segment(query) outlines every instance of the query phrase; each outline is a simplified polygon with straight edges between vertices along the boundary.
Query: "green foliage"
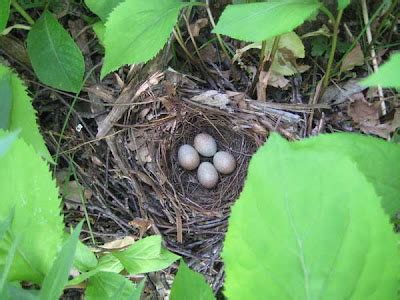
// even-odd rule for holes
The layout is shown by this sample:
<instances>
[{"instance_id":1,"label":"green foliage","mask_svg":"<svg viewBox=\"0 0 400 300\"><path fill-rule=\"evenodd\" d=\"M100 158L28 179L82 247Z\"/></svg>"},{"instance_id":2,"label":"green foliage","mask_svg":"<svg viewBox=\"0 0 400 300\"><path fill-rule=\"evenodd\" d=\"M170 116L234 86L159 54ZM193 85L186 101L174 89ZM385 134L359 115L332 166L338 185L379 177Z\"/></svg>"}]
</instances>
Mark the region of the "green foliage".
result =
<instances>
[{"instance_id":1,"label":"green foliage","mask_svg":"<svg viewBox=\"0 0 400 300\"><path fill-rule=\"evenodd\" d=\"M350 4L350 0L338 0L338 8L340 9L344 9Z\"/></svg>"},{"instance_id":2,"label":"green foliage","mask_svg":"<svg viewBox=\"0 0 400 300\"><path fill-rule=\"evenodd\" d=\"M92 27L99 41L99 42L103 47L104 45L104 37L106 28L105 27L104 23L101 21L97 21L99 22L94 23Z\"/></svg>"},{"instance_id":3,"label":"green foliage","mask_svg":"<svg viewBox=\"0 0 400 300\"><path fill-rule=\"evenodd\" d=\"M36 154L35 150L21 139L16 139L7 152L0 157L0 186L2 201L0 208L0 220L7 217L11 209L15 208L15 216L7 237L0 241L0 269L4 268L9 250L15 239L21 237L8 277L8 281L21 280L27 280L37 283L41 282L50 269L58 251L64 227L60 213L60 201L58 197L58 191L50 173L47 164ZM0 138L7 136L0 132Z\"/></svg>"},{"instance_id":4,"label":"green foliage","mask_svg":"<svg viewBox=\"0 0 400 300\"><path fill-rule=\"evenodd\" d=\"M377 86L379 85L383 87L400 89L400 80L399 76L400 64L400 53L394 53L390 58L385 64L381 66L379 70L362 81L361 80L361 84L368 86Z\"/></svg>"},{"instance_id":5,"label":"green foliage","mask_svg":"<svg viewBox=\"0 0 400 300\"><path fill-rule=\"evenodd\" d=\"M99 16L102 21L106 22L107 18L114 8L124 1L125 0L85 0L85 3L88 8L94 13Z\"/></svg>"},{"instance_id":6,"label":"green foliage","mask_svg":"<svg viewBox=\"0 0 400 300\"><path fill-rule=\"evenodd\" d=\"M99 259L98 263L95 268L92 269L87 272L83 273L77 277L69 281L68 285L75 285L80 283L92 277L101 272L107 272L120 273L124 268L120 261L116 257L111 254L106 254L108 255L103 256Z\"/></svg>"},{"instance_id":7,"label":"green foliage","mask_svg":"<svg viewBox=\"0 0 400 300\"><path fill-rule=\"evenodd\" d=\"M98 261L95 254L84 244L80 241L78 241L78 243L75 255L74 262L74 266L80 271L85 271L90 270L96 268Z\"/></svg>"},{"instance_id":8,"label":"green foliage","mask_svg":"<svg viewBox=\"0 0 400 300\"><path fill-rule=\"evenodd\" d=\"M64 287L68 280L69 273L72 266L76 249L78 244L80 232L81 232L83 222L81 221L70 237L64 245L53 265L43 282L39 297L40 300L55 299L59 299L59 298L63 292Z\"/></svg>"},{"instance_id":9,"label":"green foliage","mask_svg":"<svg viewBox=\"0 0 400 300\"><path fill-rule=\"evenodd\" d=\"M181 8L190 3L183 3L179 0L132 0L124 2L115 8L110 15L106 24L106 29L104 41L105 49L105 54L104 63L101 72L101 78L125 64L142 63L146 62L155 56L168 40Z\"/></svg>"},{"instance_id":10,"label":"green foliage","mask_svg":"<svg viewBox=\"0 0 400 300\"><path fill-rule=\"evenodd\" d=\"M1 100L6 102L10 100L7 97L11 90L11 111L8 122L6 122L8 126L7 130L14 131L21 129L19 136L28 144L32 145L38 154L45 158L46 160L51 162L53 161L49 152L39 131L36 121L35 112L31 104L31 100L26 91L26 87L20 79L6 67L0 64L0 80L6 78L5 84L0 84L0 90ZM0 105L1 108L7 109L6 106ZM2 111L0 115L4 116Z\"/></svg>"},{"instance_id":11,"label":"green foliage","mask_svg":"<svg viewBox=\"0 0 400 300\"><path fill-rule=\"evenodd\" d=\"M211 300L215 299L213 292L209 285L206 282L203 276L197 272L193 271L187 266L183 260L181 259L179 269L172 286L170 298L172 300Z\"/></svg>"},{"instance_id":12,"label":"green foliage","mask_svg":"<svg viewBox=\"0 0 400 300\"><path fill-rule=\"evenodd\" d=\"M10 148L14 142L18 137L19 131L17 131L10 133L4 134L4 133L0 128L0 157L4 155Z\"/></svg>"},{"instance_id":13,"label":"green foliage","mask_svg":"<svg viewBox=\"0 0 400 300\"><path fill-rule=\"evenodd\" d=\"M292 31L296 27L300 25L318 9L320 5L317 1L284 0L282 1L273 1L258 3L231 5L224 10L213 32L226 35L236 39L253 42L267 40L279 35Z\"/></svg>"},{"instance_id":14,"label":"green foliage","mask_svg":"<svg viewBox=\"0 0 400 300\"><path fill-rule=\"evenodd\" d=\"M10 10L10 0L0 0L0 36L2 32L6 27L9 16Z\"/></svg>"},{"instance_id":15,"label":"green foliage","mask_svg":"<svg viewBox=\"0 0 400 300\"><path fill-rule=\"evenodd\" d=\"M10 79L11 73L7 72L1 76L0 79L0 100L1 98L0 107L0 129L7 130L8 130L10 122L11 111L12 107L12 98L11 77Z\"/></svg>"},{"instance_id":16,"label":"green foliage","mask_svg":"<svg viewBox=\"0 0 400 300\"><path fill-rule=\"evenodd\" d=\"M172 253L162 247L162 240L160 235L156 235L147 237L136 242L126 249L118 252L113 252L113 255L119 259L122 264L131 275L150 272L158 271L167 267L180 258L179 256Z\"/></svg>"},{"instance_id":17,"label":"green foliage","mask_svg":"<svg viewBox=\"0 0 400 300\"><path fill-rule=\"evenodd\" d=\"M306 139L293 145L293 147L300 150L305 149L312 149L319 152L328 152L333 151L338 154L348 156L352 160L367 179L374 187L376 192L381 199L381 204L387 214L392 217L400 210L400 200L398 196L400 189L400 164L395 164L392 162L400 161L400 145L385 142L384 140L355 134L342 133L333 135L323 135L316 138Z\"/></svg>"},{"instance_id":18,"label":"green foliage","mask_svg":"<svg viewBox=\"0 0 400 300\"><path fill-rule=\"evenodd\" d=\"M368 299L396 299L398 291L399 252L397 247L398 239L380 205L380 200L373 187L350 157L334 150L320 151L319 147L314 148L312 142L307 146L297 146L302 143L289 143L276 135L272 135L267 144L257 151L250 163L248 177L244 189L232 210L222 256L224 260L226 273L225 294L230 299ZM320 139L315 137L314 144ZM373 157L379 161L382 157Z\"/></svg>"},{"instance_id":19,"label":"green foliage","mask_svg":"<svg viewBox=\"0 0 400 300\"><path fill-rule=\"evenodd\" d=\"M141 293L143 289L144 285L144 281L137 287L134 286L132 282L127 279L123 276L119 274L107 272L100 272L91 278L87 287L85 294L85 300L114 300L118 299L125 300L140 300Z\"/></svg>"},{"instance_id":20,"label":"green foliage","mask_svg":"<svg viewBox=\"0 0 400 300\"><path fill-rule=\"evenodd\" d=\"M24 289L17 283L7 283L5 287L6 287L4 294L1 295L2 299L3 300L37 300L38 298L38 291L36 290L28 290Z\"/></svg>"},{"instance_id":21,"label":"green foliage","mask_svg":"<svg viewBox=\"0 0 400 300\"><path fill-rule=\"evenodd\" d=\"M70 92L79 92L83 81L84 69L84 60L81 51L69 34L58 22L56 18L48 11L44 11L40 18L34 24L28 35L27 44L29 56L34 70L39 80L48 85L55 88Z\"/></svg>"}]
</instances>

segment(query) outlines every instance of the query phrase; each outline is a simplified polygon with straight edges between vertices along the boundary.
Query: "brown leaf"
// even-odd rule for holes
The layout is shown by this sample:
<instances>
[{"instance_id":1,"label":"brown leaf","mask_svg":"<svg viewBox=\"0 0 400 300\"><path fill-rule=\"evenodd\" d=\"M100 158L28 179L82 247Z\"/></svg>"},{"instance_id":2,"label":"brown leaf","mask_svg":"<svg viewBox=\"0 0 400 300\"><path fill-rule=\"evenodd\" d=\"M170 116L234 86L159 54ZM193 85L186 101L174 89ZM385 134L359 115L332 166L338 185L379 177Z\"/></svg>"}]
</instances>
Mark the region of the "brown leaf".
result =
<instances>
[{"instance_id":1,"label":"brown leaf","mask_svg":"<svg viewBox=\"0 0 400 300\"><path fill-rule=\"evenodd\" d=\"M104 244L104 245L98 247L105 249L110 250L116 250L125 248L133 244L135 241L134 237L130 236L127 236L121 239L117 239L113 241Z\"/></svg>"},{"instance_id":2,"label":"brown leaf","mask_svg":"<svg viewBox=\"0 0 400 300\"><path fill-rule=\"evenodd\" d=\"M351 70L356 66L360 66L364 65L364 55L362 51L361 47L359 43L357 43L355 47L347 54L343 61L341 66L341 70L342 72Z\"/></svg>"},{"instance_id":3,"label":"brown leaf","mask_svg":"<svg viewBox=\"0 0 400 300\"><path fill-rule=\"evenodd\" d=\"M206 18L201 18L197 20L196 21L196 22L190 25L190 30L193 36L194 37L195 37L199 36L200 30L208 25L208 19Z\"/></svg>"},{"instance_id":4,"label":"brown leaf","mask_svg":"<svg viewBox=\"0 0 400 300\"><path fill-rule=\"evenodd\" d=\"M393 119L385 123L381 124L379 118L380 109L379 106L379 102L372 104L362 100L357 100L349 106L348 113L349 115L360 129L362 131L367 134L371 134L379 136L383 138L388 139L395 130L400 127L400 110L395 111Z\"/></svg>"}]
</instances>

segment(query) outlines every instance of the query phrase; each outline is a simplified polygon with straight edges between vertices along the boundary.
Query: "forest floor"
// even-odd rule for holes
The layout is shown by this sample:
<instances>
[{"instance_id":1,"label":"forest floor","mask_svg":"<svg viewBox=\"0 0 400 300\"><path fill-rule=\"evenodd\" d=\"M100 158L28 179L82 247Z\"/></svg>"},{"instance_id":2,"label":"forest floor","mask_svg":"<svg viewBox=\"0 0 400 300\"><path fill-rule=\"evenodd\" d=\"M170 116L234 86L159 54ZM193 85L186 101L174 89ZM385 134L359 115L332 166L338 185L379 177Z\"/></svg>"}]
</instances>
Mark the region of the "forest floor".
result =
<instances>
[{"instance_id":1,"label":"forest floor","mask_svg":"<svg viewBox=\"0 0 400 300\"><path fill-rule=\"evenodd\" d=\"M354 1L345 11L339 29L338 44L334 59L332 76L327 87L323 88L322 80L328 63L333 28L327 17L321 15L297 28L295 37L288 35L281 39L277 52L278 66L270 73L271 60L260 69L260 45L244 48L250 44L224 37L224 42L232 53L227 57L211 30L212 25L206 11L195 7L186 19L180 18L181 35L186 49L182 48L173 35L160 53L148 63L124 67L100 80L100 69L104 52L90 25L93 15L83 5L61 0L65 5L58 10L57 18L70 33L84 54L86 71L93 69L81 93L77 96L48 87L39 82L32 69L24 43L27 33L16 30L0 40L0 58L17 70L29 88L43 135L52 154L58 153L56 176L62 195L65 225L75 225L87 214L91 227L84 226L81 237L89 246L112 242L128 242L126 236L137 238L154 234L161 234L170 250L182 256L192 268L204 274L216 292L223 286L224 270L220 255L230 208L239 195L246 177L247 166L252 154L265 142L270 132L277 132L289 140L296 140L324 133L343 132L359 132L395 142L399 141L400 111L399 94L393 89L363 88L358 81L373 72L374 64L381 65L400 45L399 5L388 8L381 5L381 1L368 1L368 16L363 11L361 1ZM214 136L220 149L227 149L234 154L238 166L234 173L223 178L216 188L208 190L198 185L194 173L181 170L177 161L177 150L180 145L192 142L195 135L204 131ZM176 264L165 271L148 274L147 294L150 299L162 299L170 288ZM215 1L210 10L216 21L229 1ZM66 298L80 295L78 290L67 292ZM33 7L27 10L35 17L37 10Z\"/></svg>"}]
</instances>

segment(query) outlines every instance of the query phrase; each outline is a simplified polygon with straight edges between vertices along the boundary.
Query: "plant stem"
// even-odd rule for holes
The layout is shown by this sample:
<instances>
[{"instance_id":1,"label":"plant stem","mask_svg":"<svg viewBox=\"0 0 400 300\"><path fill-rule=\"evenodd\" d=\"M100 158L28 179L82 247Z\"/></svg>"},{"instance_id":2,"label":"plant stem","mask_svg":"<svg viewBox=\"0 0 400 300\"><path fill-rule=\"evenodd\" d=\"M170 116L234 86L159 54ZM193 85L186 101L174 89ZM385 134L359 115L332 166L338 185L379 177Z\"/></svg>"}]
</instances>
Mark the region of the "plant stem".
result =
<instances>
[{"instance_id":1,"label":"plant stem","mask_svg":"<svg viewBox=\"0 0 400 300\"><path fill-rule=\"evenodd\" d=\"M19 4L17 1L18 0L11 0L11 3L12 5L19 14L32 26L35 22L29 15Z\"/></svg>"},{"instance_id":2,"label":"plant stem","mask_svg":"<svg viewBox=\"0 0 400 300\"><path fill-rule=\"evenodd\" d=\"M216 34L217 38L220 45L223 51L227 58L227 59L231 60L231 57L226 47L224 42L221 37L217 32ZM212 27L215 28L216 26L214 18L213 18L211 10L209 4L209 0L207 0L206 3L206 10L210 20Z\"/></svg>"},{"instance_id":3,"label":"plant stem","mask_svg":"<svg viewBox=\"0 0 400 300\"><path fill-rule=\"evenodd\" d=\"M173 28L173 33L178 43L181 47L190 60L193 61L194 59L192 55L188 50L186 47L181 34L178 26L175 26L175 28Z\"/></svg>"},{"instance_id":4,"label":"plant stem","mask_svg":"<svg viewBox=\"0 0 400 300\"><path fill-rule=\"evenodd\" d=\"M328 8L325 7L327 6L322 5L320 8L321 11L327 15L330 21L334 24L335 24L336 20L334 16Z\"/></svg>"},{"instance_id":5,"label":"plant stem","mask_svg":"<svg viewBox=\"0 0 400 300\"><path fill-rule=\"evenodd\" d=\"M340 23L343 13L343 9L340 9L337 16L336 20L334 24L334 28L332 44L330 54L326 71L324 76L323 85L323 89L325 89L328 85L329 81L335 54L337 45L338 35Z\"/></svg>"}]
</instances>

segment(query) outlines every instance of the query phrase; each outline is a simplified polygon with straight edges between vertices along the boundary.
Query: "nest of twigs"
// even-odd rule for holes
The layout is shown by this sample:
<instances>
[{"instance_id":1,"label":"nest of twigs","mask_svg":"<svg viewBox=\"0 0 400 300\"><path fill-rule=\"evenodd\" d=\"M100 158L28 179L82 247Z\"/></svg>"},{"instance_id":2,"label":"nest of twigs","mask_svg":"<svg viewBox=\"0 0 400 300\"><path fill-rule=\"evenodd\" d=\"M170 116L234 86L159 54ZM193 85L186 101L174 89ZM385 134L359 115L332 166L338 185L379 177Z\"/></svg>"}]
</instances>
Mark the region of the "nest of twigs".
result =
<instances>
[{"instance_id":1,"label":"nest of twigs","mask_svg":"<svg viewBox=\"0 0 400 300\"><path fill-rule=\"evenodd\" d=\"M239 196L245 181L249 161L252 155L265 140L270 129L281 130L283 135L296 131L297 115L262 106L248 106L244 97L233 97L199 89L193 82L182 77L177 81L166 74L154 76L135 90L141 92L124 98L123 102L130 102L129 109L122 105L114 108L100 126L99 132L109 132L111 128L113 141L111 147L115 161L114 168L119 168L134 187L138 205L144 219L151 220L154 232L162 234L169 249L185 257L193 268L207 276L212 283L215 290L219 289L223 282L223 266L219 255L226 230L231 206ZM233 173L226 175L220 175L218 185L212 189L207 189L201 186L197 179L196 171L188 171L181 168L177 160L178 148L184 144L193 144L194 136L203 132L212 135L217 142L218 150L228 151L236 158L237 166ZM114 120L119 120L119 125L115 124ZM201 161L211 161L208 157Z\"/></svg>"}]
</instances>

